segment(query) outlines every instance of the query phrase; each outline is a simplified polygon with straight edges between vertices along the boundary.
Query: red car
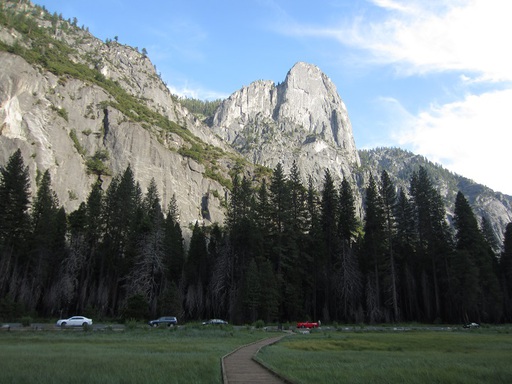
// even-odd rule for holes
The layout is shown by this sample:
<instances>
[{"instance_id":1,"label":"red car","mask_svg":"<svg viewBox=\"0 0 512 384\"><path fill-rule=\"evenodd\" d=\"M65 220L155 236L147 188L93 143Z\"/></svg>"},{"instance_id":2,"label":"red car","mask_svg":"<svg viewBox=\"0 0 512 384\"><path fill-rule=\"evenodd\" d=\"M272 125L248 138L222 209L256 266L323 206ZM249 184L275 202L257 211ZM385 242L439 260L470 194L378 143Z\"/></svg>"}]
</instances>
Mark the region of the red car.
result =
<instances>
[{"instance_id":1,"label":"red car","mask_svg":"<svg viewBox=\"0 0 512 384\"><path fill-rule=\"evenodd\" d=\"M305 322L298 322L297 324L297 328L309 328L307 329L317 328L319 327L319 323L317 322L311 322L307 321Z\"/></svg>"}]
</instances>

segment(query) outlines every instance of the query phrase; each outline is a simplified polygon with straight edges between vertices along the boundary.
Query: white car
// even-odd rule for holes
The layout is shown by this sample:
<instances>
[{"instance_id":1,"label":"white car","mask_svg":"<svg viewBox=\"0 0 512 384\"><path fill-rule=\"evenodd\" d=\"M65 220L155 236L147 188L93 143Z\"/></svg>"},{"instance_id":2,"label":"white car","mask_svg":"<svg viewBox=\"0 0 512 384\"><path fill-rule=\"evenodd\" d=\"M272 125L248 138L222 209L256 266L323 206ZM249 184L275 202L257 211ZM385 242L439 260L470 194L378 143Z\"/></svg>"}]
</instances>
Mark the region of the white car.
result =
<instances>
[{"instance_id":1,"label":"white car","mask_svg":"<svg viewBox=\"0 0 512 384\"><path fill-rule=\"evenodd\" d=\"M57 321L56 325L60 327L73 326L87 326L85 325L91 326L93 323L92 319L82 316L74 316L67 319L61 319Z\"/></svg>"},{"instance_id":2,"label":"white car","mask_svg":"<svg viewBox=\"0 0 512 384\"><path fill-rule=\"evenodd\" d=\"M227 321L219 319L211 319L202 323L204 324L202 325L227 325L228 323Z\"/></svg>"}]
</instances>

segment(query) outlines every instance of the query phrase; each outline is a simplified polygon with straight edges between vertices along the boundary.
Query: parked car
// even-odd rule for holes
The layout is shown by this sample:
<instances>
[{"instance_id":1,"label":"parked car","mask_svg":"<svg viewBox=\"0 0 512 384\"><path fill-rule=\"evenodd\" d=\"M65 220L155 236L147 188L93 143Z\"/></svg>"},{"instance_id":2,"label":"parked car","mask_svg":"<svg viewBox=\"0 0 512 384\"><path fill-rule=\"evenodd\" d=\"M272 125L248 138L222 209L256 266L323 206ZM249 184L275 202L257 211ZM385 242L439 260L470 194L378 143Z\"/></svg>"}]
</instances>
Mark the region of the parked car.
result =
<instances>
[{"instance_id":1,"label":"parked car","mask_svg":"<svg viewBox=\"0 0 512 384\"><path fill-rule=\"evenodd\" d=\"M307 329L317 328L319 327L319 323L317 322L311 322L307 321L305 322L298 322L297 324L297 328L309 328Z\"/></svg>"},{"instance_id":2,"label":"parked car","mask_svg":"<svg viewBox=\"0 0 512 384\"><path fill-rule=\"evenodd\" d=\"M202 323L204 324L202 325L227 325L228 323L227 321L219 319L211 319Z\"/></svg>"},{"instance_id":3,"label":"parked car","mask_svg":"<svg viewBox=\"0 0 512 384\"><path fill-rule=\"evenodd\" d=\"M149 321L148 324L153 327L157 327L161 325L166 325L170 327L171 326L177 325L177 318L175 317L169 316L159 317L158 319Z\"/></svg>"},{"instance_id":4,"label":"parked car","mask_svg":"<svg viewBox=\"0 0 512 384\"><path fill-rule=\"evenodd\" d=\"M57 321L56 325L60 327L73 326L91 326L93 323L92 319L83 316L74 316L67 319L61 319Z\"/></svg>"},{"instance_id":5,"label":"parked car","mask_svg":"<svg viewBox=\"0 0 512 384\"><path fill-rule=\"evenodd\" d=\"M477 323L473 322L469 323L467 323L463 325L463 328L469 329L474 328L478 328L481 326Z\"/></svg>"}]
</instances>

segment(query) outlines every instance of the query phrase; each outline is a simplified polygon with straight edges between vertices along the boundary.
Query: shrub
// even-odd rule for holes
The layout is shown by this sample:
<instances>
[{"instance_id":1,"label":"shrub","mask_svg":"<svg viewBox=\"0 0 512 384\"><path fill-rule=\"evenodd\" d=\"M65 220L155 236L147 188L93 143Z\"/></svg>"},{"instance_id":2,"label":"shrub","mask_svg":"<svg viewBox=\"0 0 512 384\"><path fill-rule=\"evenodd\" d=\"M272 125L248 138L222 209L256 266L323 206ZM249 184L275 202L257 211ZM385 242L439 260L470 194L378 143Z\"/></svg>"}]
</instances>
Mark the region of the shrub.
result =
<instances>
[{"instance_id":1,"label":"shrub","mask_svg":"<svg viewBox=\"0 0 512 384\"><path fill-rule=\"evenodd\" d=\"M142 294L137 294L132 296L127 299L126 306L124 312L124 317L131 320L143 320L148 317L148 303Z\"/></svg>"},{"instance_id":2,"label":"shrub","mask_svg":"<svg viewBox=\"0 0 512 384\"><path fill-rule=\"evenodd\" d=\"M98 150L94 155L86 160L86 164L87 170L89 174L104 175L111 175L111 172L107 165L103 164L105 160L106 162L109 158L109 153L105 150Z\"/></svg>"},{"instance_id":3,"label":"shrub","mask_svg":"<svg viewBox=\"0 0 512 384\"><path fill-rule=\"evenodd\" d=\"M125 328L128 330L133 330L137 329L138 325L138 323L135 319L131 318L125 324Z\"/></svg>"},{"instance_id":4,"label":"shrub","mask_svg":"<svg viewBox=\"0 0 512 384\"><path fill-rule=\"evenodd\" d=\"M75 147L79 154L83 156L86 154L86 150L83 148L78 139L75 129L72 129L69 134L69 135L72 140Z\"/></svg>"},{"instance_id":5,"label":"shrub","mask_svg":"<svg viewBox=\"0 0 512 384\"><path fill-rule=\"evenodd\" d=\"M88 324L84 324L82 327L85 333L86 332L90 332L94 329L93 328L92 326Z\"/></svg>"},{"instance_id":6,"label":"shrub","mask_svg":"<svg viewBox=\"0 0 512 384\"><path fill-rule=\"evenodd\" d=\"M26 327L30 326L32 322L32 318L30 316L26 316L21 318L21 324L25 327Z\"/></svg>"}]
</instances>

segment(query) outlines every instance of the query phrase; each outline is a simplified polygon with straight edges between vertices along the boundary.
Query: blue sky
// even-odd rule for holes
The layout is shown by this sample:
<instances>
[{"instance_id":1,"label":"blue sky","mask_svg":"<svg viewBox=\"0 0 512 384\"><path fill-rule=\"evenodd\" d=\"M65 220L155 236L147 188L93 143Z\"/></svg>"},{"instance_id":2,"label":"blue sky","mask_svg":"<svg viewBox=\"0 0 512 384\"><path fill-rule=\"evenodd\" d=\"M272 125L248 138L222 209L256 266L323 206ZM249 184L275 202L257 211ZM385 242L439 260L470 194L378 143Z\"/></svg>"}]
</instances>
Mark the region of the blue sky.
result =
<instances>
[{"instance_id":1,"label":"blue sky","mask_svg":"<svg viewBox=\"0 0 512 384\"><path fill-rule=\"evenodd\" d=\"M224 98L244 86L261 79L282 82L290 68L299 60L315 64L333 81L346 105L352 124L356 145L359 149L386 146L400 147L425 156L452 171L512 196L511 152L512 142L510 111L512 107L512 55L510 51L512 0L329 0L325 1L277 0L176 1L172 0L137 1L105 0L34 0L40 5L67 18L77 17L79 25L88 27L91 33L102 40L118 38L119 42L147 50L148 55L173 93L203 99Z\"/></svg>"}]
</instances>

